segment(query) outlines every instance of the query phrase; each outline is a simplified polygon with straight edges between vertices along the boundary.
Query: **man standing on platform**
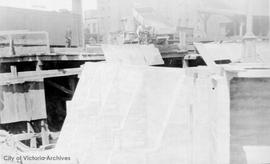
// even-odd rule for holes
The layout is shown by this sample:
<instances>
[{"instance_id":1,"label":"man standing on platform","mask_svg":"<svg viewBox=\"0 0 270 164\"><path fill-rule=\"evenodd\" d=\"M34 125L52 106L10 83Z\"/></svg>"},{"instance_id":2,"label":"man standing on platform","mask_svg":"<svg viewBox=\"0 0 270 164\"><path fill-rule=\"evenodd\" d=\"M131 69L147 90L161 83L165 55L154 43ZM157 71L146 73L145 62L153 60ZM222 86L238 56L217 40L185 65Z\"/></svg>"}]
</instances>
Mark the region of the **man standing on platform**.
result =
<instances>
[{"instance_id":1,"label":"man standing on platform","mask_svg":"<svg viewBox=\"0 0 270 164\"><path fill-rule=\"evenodd\" d=\"M72 39L72 32L70 28L69 27L66 31L65 37L66 41L66 47L70 48L71 47Z\"/></svg>"}]
</instances>

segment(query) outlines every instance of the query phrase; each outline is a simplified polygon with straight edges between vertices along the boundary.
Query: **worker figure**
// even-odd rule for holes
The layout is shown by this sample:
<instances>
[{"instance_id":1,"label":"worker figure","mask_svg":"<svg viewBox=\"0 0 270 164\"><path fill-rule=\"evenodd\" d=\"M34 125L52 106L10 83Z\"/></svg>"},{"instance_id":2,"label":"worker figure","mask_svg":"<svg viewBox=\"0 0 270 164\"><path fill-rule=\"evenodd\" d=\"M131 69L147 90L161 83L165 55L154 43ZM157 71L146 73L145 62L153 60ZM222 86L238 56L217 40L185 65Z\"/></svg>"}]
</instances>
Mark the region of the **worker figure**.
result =
<instances>
[{"instance_id":1,"label":"worker figure","mask_svg":"<svg viewBox=\"0 0 270 164\"><path fill-rule=\"evenodd\" d=\"M70 48L71 47L72 37L72 32L70 28L68 28L65 35L66 43L66 47Z\"/></svg>"},{"instance_id":2,"label":"worker figure","mask_svg":"<svg viewBox=\"0 0 270 164\"><path fill-rule=\"evenodd\" d=\"M139 40L139 44L142 44L143 42L143 38L144 40L143 36L144 30L142 25L139 25L136 32Z\"/></svg>"},{"instance_id":3,"label":"worker figure","mask_svg":"<svg viewBox=\"0 0 270 164\"><path fill-rule=\"evenodd\" d=\"M151 37L151 33L152 27L150 26L140 25L137 29L136 33L137 33L139 41L139 44L147 44L152 43Z\"/></svg>"}]
</instances>

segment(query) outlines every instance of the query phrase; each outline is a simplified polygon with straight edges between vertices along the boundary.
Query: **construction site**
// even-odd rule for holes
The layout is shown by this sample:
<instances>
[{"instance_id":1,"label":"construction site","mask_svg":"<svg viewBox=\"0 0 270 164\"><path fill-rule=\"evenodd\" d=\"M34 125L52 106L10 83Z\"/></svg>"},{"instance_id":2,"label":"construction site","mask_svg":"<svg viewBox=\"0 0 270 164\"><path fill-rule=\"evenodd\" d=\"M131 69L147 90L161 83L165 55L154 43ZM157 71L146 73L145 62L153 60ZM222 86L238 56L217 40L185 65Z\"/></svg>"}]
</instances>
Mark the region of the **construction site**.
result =
<instances>
[{"instance_id":1,"label":"construction site","mask_svg":"<svg viewBox=\"0 0 270 164\"><path fill-rule=\"evenodd\" d=\"M60 0L23 0L11 2L7 0L0 0L0 164L18 163L23 164L191 164L270 164L270 28L270 0L237 0L229 2L222 0L73 0L66 1ZM95 8L87 9L88 4L96 4Z\"/></svg>"}]
</instances>

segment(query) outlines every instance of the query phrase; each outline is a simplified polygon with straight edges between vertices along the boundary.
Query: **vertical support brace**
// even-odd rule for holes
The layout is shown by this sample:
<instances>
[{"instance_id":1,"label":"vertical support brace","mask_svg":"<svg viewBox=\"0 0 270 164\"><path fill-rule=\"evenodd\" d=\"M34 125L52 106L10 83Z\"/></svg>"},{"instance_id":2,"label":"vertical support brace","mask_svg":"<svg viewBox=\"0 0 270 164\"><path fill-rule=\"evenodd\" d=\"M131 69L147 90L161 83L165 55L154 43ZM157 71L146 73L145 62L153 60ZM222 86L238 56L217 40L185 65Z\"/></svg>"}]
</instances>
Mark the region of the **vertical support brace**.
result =
<instances>
[{"instance_id":1,"label":"vertical support brace","mask_svg":"<svg viewBox=\"0 0 270 164\"><path fill-rule=\"evenodd\" d=\"M43 63L40 59L40 58L37 57L36 71L38 71L42 70Z\"/></svg>"},{"instance_id":2,"label":"vertical support brace","mask_svg":"<svg viewBox=\"0 0 270 164\"><path fill-rule=\"evenodd\" d=\"M41 131L42 145L45 146L43 145L48 145L49 144L49 140L48 127L46 122L44 121L46 120L42 120L41 123Z\"/></svg>"},{"instance_id":3,"label":"vertical support brace","mask_svg":"<svg viewBox=\"0 0 270 164\"><path fill-rule=\"evenodd\" d=\"M11 65L10 68L12 76L18 76L17 68L16 65Z\"/></svg>"},{"instance_id":4,"label":"vertical support brace","mask_svg":"<svg viewBox=\"0 0 270 164\"><path fill-rule=\"evenodd\" d=\"M37 147L37 143L36 138L31 138L30 141L30 147L32 148L36 148ZM31 122L27 122L27 133L34 133L34 131L30 123Z\"/></svg>"}]
</instances>

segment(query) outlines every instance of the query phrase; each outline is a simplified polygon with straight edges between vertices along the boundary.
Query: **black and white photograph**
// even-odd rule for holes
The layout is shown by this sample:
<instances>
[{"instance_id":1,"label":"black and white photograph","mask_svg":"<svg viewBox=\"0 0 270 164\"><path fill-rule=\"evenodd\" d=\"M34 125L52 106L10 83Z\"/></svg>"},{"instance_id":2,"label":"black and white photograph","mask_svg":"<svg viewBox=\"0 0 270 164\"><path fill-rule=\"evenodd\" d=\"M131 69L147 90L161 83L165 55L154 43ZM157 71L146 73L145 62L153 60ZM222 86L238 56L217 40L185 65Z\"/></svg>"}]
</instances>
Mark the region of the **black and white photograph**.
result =
<instances>
[{"instance_id":1,"label":"black and white photograph","mask_svg":"<svg viewBox=\"0 0 270 164\"><path fill-rule=\"evenodd\" d=\"M270 0L0 0L0 164L270 164Z\"/></svg>"}]
</instances>

